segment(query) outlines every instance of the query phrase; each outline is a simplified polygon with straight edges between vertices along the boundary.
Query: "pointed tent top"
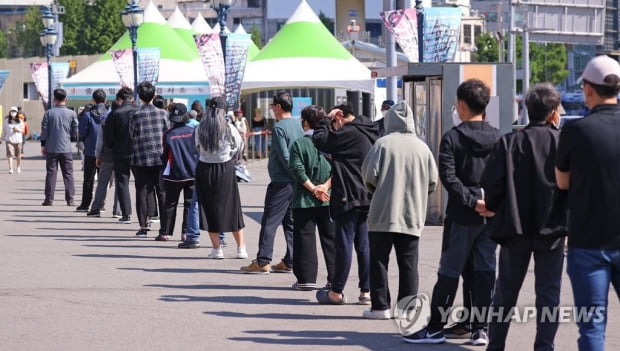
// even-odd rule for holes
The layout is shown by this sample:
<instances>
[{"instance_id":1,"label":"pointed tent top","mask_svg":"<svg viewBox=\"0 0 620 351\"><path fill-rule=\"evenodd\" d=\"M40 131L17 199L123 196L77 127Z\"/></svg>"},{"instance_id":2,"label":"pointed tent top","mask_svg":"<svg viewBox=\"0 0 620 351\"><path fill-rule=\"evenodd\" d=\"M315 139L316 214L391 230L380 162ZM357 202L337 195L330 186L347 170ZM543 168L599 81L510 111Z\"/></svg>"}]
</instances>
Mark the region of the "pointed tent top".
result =
<instances>
[{"instance_id":1,"label":"pointed tent top","mask_svg":"<svg viewBox=\"0 0 620 351\"><path fill-rule=\"evenodd\" d=\"M286 24L297 22L321 23L320 19L305 0L302 0L301 2L291 17L287 20Z\"/></svg>"},{"instance_id":2,"label":"pointed tent top","mask_svg":"<svg viewBox=\"0 0 620 351\"><path fill-rule=\"evenodd\" d=\"M173 28L177 28L189 30L193 29L189 22L185 17L180 10L178 6L177 6L174 11L172 15L169 18L167 23Z\"/></svg>"},{"instance_id":3,"label":"pointed tent top","mask_svg":"<svg viewBox=\"0 0 620 351\"><path fill-rule=\"evenodd\" d=\"M302 0L300 4L290 19L271 40L251 61L254 61L283 58L330 58L342 60L349 60L353 57L327 29L305 1L306 0Z\"/></svg>"},{"instance_id":4,"label":"pointed tent top","mask_svg":"<svg viewBox=\"0 0 620 351\"><path fill-rule=\"evenodd\" d=\"M247 34L247 33L242 24L240 23L237 28L234 32L234 33L239 34Z\"/></svg>"},{"instance_id":5,"label":"pointed tent top","mask_svg":"<svg viewBox=\"0 0 620 351\"><path fill-rule=\"evenodd\" d=\"M150 23L165 24L167 23L165 19L161 14L157 8L153 1L150 1L146 7L144 9L144 23Z\"/></svg>"},{"instance_id":6,"label":"pointed tent top","mask_svg":"<svg viewBox=\"0 0 620 351\"><path fill-rule=\"evenodd\" d=\"M197 17L193 20L192 27L195 32L203 34L208 34L213 33L213 30L208 24L204 18L200 12Z\"/></svg>"}]
</instances>

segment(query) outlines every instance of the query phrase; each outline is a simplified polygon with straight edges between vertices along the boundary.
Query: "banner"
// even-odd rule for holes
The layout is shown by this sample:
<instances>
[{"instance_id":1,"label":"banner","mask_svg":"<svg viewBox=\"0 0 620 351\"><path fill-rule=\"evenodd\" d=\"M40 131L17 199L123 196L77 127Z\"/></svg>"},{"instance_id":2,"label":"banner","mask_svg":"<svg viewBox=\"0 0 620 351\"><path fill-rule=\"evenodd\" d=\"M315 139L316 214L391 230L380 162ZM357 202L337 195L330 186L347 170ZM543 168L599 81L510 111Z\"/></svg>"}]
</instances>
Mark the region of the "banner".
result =
<instances>
[{"instance_id":1,"label":"banner","mask_svg":"<svg viewBox=\"0 0 620 351\"><path fill-rule=\"evenodd\" d=\"M293 97L293 103L292 116L298 118L301 116L301 111L306 107L312 105L312 98L310 97Z\"/></svg>"},{"instance_id":2,"label":"banner","mask_svg":"<svg viewBox=\"0 0 620 351\"><path fill-rule=\"evenodd\" d=\"M408 8L406 9L401 9L381 12L380 15L386 27L394 36L395 40L401 48L411 63L412 62L418 62L418 41L417 18L417 13L415 8ZM429 9L425 9L425 15Z\"/></svg>"},{"instance_id":3,"label":"banner","mask_svg":"<svg viewBox=\"0 0 620 351\"><path fill-rule=\"evenodd\" d=\"M70 67L69 66L69 62L51 62L52 76L52 90L56 89L61 87L61 83L68 77Z\"/></svg>"},{"instance_id":4,"label":"banner","mask_svg":"<svg viewBox=\"0 0 620 351\"><path fill-rule=\"evenodd\" d=\"M45 104L48 100L48 66L46 62L41 63L31 63L30 65L33 81L38 92Z\"/></svg>"},{"instance_id":5,"label":"banner","mask_svg":"<svg viewBox=\"0 0 620 351\"><path fill-rule=\"evenodd\" d=\"M133 58L132 49L121 49L119 50L115 50L110 52L112 57L113 62L117 72L120 78L120 82L122 87L128 87L133 89Z\"/></svg>"},{"instance_id":6,"label":"banner","mask_svg":"<svg viewBox=\"0 0 620 351\"><path fill-rule=\"evenodd\" d=\"M159 48L138 48L137 50L138 76L138 81L141 82L147 81L155 85L157 84L159 76L160 64L160 56L161 56Z\"/></svg>"},{"instance_id":7,"label":"banner","mask_svg":"<svg viewBox=\"0 0 620 351\"><path fill-rule=\"evenodd\" d=\"M225 96L225 71L223 55L219 34L213 33L208 34L200 34L194 35L194 39L201 58L202 63L210 84L210 92L212 97Z\"/></svg>"},{"instance_id":8,"label":"banner","mask_svg":"<svg viewBox=\"0 0 620 351\"><path fill-rule=\"evenodd\" d=\"M453 61L455 56L458 45L462 13L460 8L445 8L433 7L424 10L424 53L423 62L442 62Z\"/></svg>"},{"instance_id":9,"label":"banner","mask_svg":"<svg viewBox=\"0 0 620 351\"><path fill-rule=\"evenodd\" d=\"M0 70L0 91L1 93L4 84L7 79L10 72L11 71L5 70Z\"/></svg>"},{"instance_id":10,"label":"banner","mask_svg":"<svg viewBox=\"0 0 620 351\"><path fill-rule=\"evenodd\" d=\"M248 50L251 43L251 34L229 33L227 36L226 44L225 83L226 101L229 110L236 110L238 106L239 97L247 60Z\"/></svg>"}]
</instances>

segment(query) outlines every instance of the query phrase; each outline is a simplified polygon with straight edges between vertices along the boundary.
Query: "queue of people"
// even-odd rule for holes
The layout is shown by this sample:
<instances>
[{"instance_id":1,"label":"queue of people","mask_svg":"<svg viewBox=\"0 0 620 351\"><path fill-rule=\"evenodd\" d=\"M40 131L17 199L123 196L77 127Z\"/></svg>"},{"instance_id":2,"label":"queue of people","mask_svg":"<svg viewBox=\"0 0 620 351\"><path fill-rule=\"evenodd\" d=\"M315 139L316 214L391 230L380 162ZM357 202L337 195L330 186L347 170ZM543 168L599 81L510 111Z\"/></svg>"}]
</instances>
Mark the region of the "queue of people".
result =
<instances>
[{"instance_id":1,"label":"queue of people","mask_svg":"<svg viewBox=\"0 0 620 351\"><path fill-rule=\"evenodd\" d=\"M416 344L438 344L455 337L469 337L468 344L504 351L510 320L505 314L514 309L532 254L535 262L537 327L534 350L553 350L560 316L544 313L559 307L565 239L568 235L567 271L572 283L576 308L603 308L602 319L579 319L579 350L604 350L608 292L611 283L620 295L620 220L618 215L620 114L617 95L620 91L620 64L606 55L591 59L583 72L584 96L592 113L559 129L560 93L547 82L532 86L525 97L530 123L522 130L503 135L486 121L486 110L492 90L479 79L469 79L458 85L454 109L461 122L442 135L437 163L427 144L418 138L412 108L405 102L387 102L381 128L364 116L356 116L349 105L337 105L326 111L315 104L302 109L300 119L292 118L292 94L282 90L273 95L271 109L276 118L268 166L270 181L266 192L256 257L239 271L248 274L293 273L292 290L317 290L316 299L319 304L342 305L350 300L343 294L350 273L353 249L357 255L359 294L354 303L370 306L360 315L367 319L407 319L410 311L393 309L387 277L389 255L394 247L399 271L398 303L419 295L418 252L424 230L428 200L440 180L448 195L437 281L431 293L429 321L423 328L404 332L403 341ZM178 198L182 190L184 210L179 248L199 248L200 229L208 232L212 247L208 259L224 259L222 232L232 232L237 245L235 259L248 258L243 230L245 226L234 166L246 146L240 128L250 128L241 113L226 121L226 105L222 98L212 98L204 112L201 106L192 106L191 114L183 104L172 104L163 109L153 105L154 87L146 82L139 84L140 108L133 103L133 92L127 88L120 89L113 109L102 122L100 142L111 152L106 161L96 153L95 165L113 162L122 223L132 223L128 184L130 170L136 179L136 206L140 227L136 237L146 237L154 213L164 216L156 241L167 241L173 236ZM73 205L72 160L65 149L77 129L77 117L63 108L66 95L60 88L54 91L55 108L45 113L42 125L42 151L47 158L46 197L43 205L53 205L56 162L63 168L67 205ZM464 297L470 318L447 327L446 312L453 306L460 276L464 279ZM272 265L277 227L282 225L287 249L279 263ZM325 285L318 283L317 228L327 272ZM19 118L12 117L8 133L21 133ZM190 121L201 115L197 126ZM499 243L499 266L495 253ZM96 194L94 204L103 204Z\"/></svg>"}]
</instances>

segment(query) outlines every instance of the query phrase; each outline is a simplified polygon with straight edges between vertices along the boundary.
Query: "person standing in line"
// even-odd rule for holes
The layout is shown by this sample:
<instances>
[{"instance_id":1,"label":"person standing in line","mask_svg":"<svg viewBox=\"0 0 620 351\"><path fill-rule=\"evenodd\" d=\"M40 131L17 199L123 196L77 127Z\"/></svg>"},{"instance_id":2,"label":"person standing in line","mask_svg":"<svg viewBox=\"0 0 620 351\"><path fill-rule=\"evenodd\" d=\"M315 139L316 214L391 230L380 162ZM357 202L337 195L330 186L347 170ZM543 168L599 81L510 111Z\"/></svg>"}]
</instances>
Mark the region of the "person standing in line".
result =
<instances>
[{"instance_id":1,"label":"person standing in line","mask_svg":"<svg viewBox=\"0 0 620 351\"><path fill-rule=\"evenodd\" d=\"M287 91L279 91L273 96L271 107L278 121L273 130L272 144L268 162L268 169L270 180L265 196L264 211L261 222L261 228L259 236L259 250L256 257L249 266L240 267L243 273L267 274L271 271L282 273L289 273L293 271L293 219L291 205L293 194L293 179L288 168L290 157L289 150L292 144L299 138L303 137L304 133L298 121L292 118L292 96ZM271 266L276 229L281 223L285 237L287 249L285 256L278 264Z\"/></svg>"},{"instance_id":2,"label":"person standing in line","mask_svg":"<svg viewBox=\"0 0 620 351\"><path fill-rule=\"evenodd\" d=\"M92 93L93 104L92 108L84 113L79 124L79 140L83 142L84 146L83 181L82 199L80 204L75 211L80 212L89 212L90 206L92 199L96 173L98 172L98 168L96 164L96 145L98 136L101 132L101 121L107 117L108 111L105 105L106 99L106 93L101 89L97 89Z\"/></svg>"},{"instance_id":3,"label":"person standing in line","mask_svg":"<svg viewBox=\"0 0 620 351\"><path fill-rule=\"evenodd\" d=\"M169 129L169 124L167 112L154 106L151 102L155 95L155 87L149 82L143 82L138 85L138 95L142 104L129 120L129 132L132 142L131 167L135 179L136 199L136 212L138 217L140 228L136 233L136 237L146 237L149 228L150 214L155 213L155 192L160 180L162 165L161 155L164 153L162 143L164 132ZM163 201L159 201L158 213L163 213ZM164 194L160 194L157 198L164 200Z\"/></svg>"},{"instance_id":4,"label":"person standing in line","mask_svg":"<svg viewBox=\"0 0 620 351\"><path fill-rule=\"evenodd\" d=\"M77 139L78 131L78 121L76 113L72 110L66 107L67 95L65 90L58 88L53 91L54 106L45 112L41 124L41 153L46 159L45 198L42 204L44 206L53 206L58 166L61 168L65 189L65 201L68 206L75 206L74 201L75 187L73 175L73 159L71 147L71 141Z\"/></svg>"},{"instance_id":5,"label":"person standing in line","mask_svg":"<svg viewBox=\"0 0 620 351\"><path fill-rule=\"evenodd\" d=\"M266 120L262 113L260 108L254 108L254 114L252 117L252 132L254 133L253 144L253 150L255 157L261 158L265 157L267 147L266 138L262 133L265 129L266 125Z\"/></svg>"},{"instance_id":6,"label":"person standing in line","mask_svg":"<svg viewBox=\"0 0 620 351\"><path fill-rule=\"evenodd\" d=\"M23 156L25 151L25 147L26 141L30 136L29 126L28 124L26 115L20 107L18 107L17 117L20 119L24 126L23 135L23 139L22 143L21 152L22 158Z\"/></svg>"},{"instance_id":7,"label":"person standing in line","mask_svg":"<svg viewBox=\"0 0 620 351\"><path fill-rule=\"evenodd\" d=\"M107 116L101 122L101 131L98 135L95 149L96 165L99 170L98 177L98 182L95 190L95 194L91 209L86 215L90 217L101 217L101 212L103 212L108 189L114 170L114 162L112 156L112 150L106 146L104 141L105 127L108 119ZM114 188L113 207L112 218L121 218L120 204L118 194L119 188L118 184L114 180ZM117 99L112 101L108 115L112 114L115 110L121 106L121 102Z\"/></svg>"},{"instance_id":8,"label":"person standing in line","mask_svg":"<svg viewBox=\"0 0 620 351\"><path fill-rule=\"evenodd\" d=\"M6 145L6 152L9 168L8 173L13 175L13 158L16 161L17 173L21 173L21 167L23 136L25 126L18 116L18 112L16 107L12 107L7 118L5 119L2 134L2 138Z\"/></svg>"},{"instance_id":9,"label":"person standing in line","mask_svg":"<svg viewBox=\"0 0 620 351\"><path fill-rule=\"evenodd\" d=\"M336 230L335 253L336 265L334 277L331 285L317 292L316 297L320 304L346 304L346 299L343 293L350 272L353 247L357 252L359 284L360 294L358 298L358 304L370 305L369 260L369 252L367 219L371 196L363 182L361 167L365 157L378 137L378 129L372 122L360 116L356 117L350 105L339 105L332 108L327 118L324 118L314 132L312 139L316 148L323 153L330 154L332 166L330 205L330 213L335 222Z\"/></svg>"},{"instance_id":10,"label":"person standing in line","mask_svg":"<svg viewBox=\"0 0 620 351\"><path fill-rule=\"evenodd\" d=\"M441 139L439 154L439 173L441 181L448 193L441 257L437 281L434 287L431 302L431 317L427 327L405 336L404 341L411 343L445 343L444 327L447 321L442 319L441 310L445 311L452 307L458 287L459 278L471 256L473 262L475 289L472 307L482 311L490 306L493 288L495 283L496 245L489 237L489 233L485 224L486 218L493 215L487 211L484 198L484 191L480 184L480 179L489 156L501 135L499 131L484 120L484 113L490 99L490 88L479 79L468 79L457 87L455 109L462 123L446 132ZM472 331L469 342L473 345L484 345L488 343L486 318L483 317L472 321ZM478 315L473 312L470 316Z\"/></svg>"},{"instance_id":11,"label":"person standing in line","mask_svg":"<svg viewBox=\"0 0 620 351\"><path fill-rule=\"evenodd\" d=\"M557 128L560 118L561 94L549 83L540 83L531 87L524 98L530 122L523 130L507 134L498 143L487 163L480 182L485 191L485 202L488 210L496 213L490 235L501 245L499 258L498 273L492 305L493 311L509 311L516 305L520 289L528 270L530 258L533 253L535 265L537 324L534 350L553 350L555 335L559 325L557 320L543 320L544 308L552 310L559 306L564 254L564 239L554 235L543 235L552 210L554 194L558 192L555 182L554 166L549 160L555 160L560 132ZM504 351L510 320L506 316L489 321L489 340L488 351Z\"/></svg>"},{"instance_id":12,"label":"person standing in line","mask_svg":"<svg viewBox=\"0 0 620 351\"><path fill-rule=\"evenodd\" d=\"M224 255L220 242L220 232L232 232L237 244L236 258L243 259L248 257L243 233L244 223L239 191L234 168L235 161L234 157L243 146L242 139L235 127L227 122L225 118L225 109L217 107L225 105L222 98L217 97L210 102L210 110L202 119L195 132L195 143L199 152L199 161L195 172L196 191L198 195L198 201L202 208L206 219L203 223L204 229L208 231L213 248L207 259L223 259Z\"/></svg>"},{"instance_id":13,"label":"person standing in line","mask_svg":"<svg viewBox=\"0 0 620 351\"><path fill-rule=\"evenodd\" d=\"M371 308L363 312L363 317L369 319L391 319L391 305L388 281L388 265L390 252L394 246L399 270L399 280L398 301L410 296L416 296L418 292L418 258L419 238L424 228L429 194L435 191L438 181L437 166L433 155L427 144L417 137L412 110L404 100L388 110L384 118L386 135L376 141L366 156L362 165L362 175L366 186L373 195L370 205L368 219L370 251L370 284Z\"/></svg>"},{"instance_id":14,"label":"person standing in line","mask_svg":"<svg viewBox=\"0 0 620 351\"><path fill-rule=\"evenodd\" d=\"M381 109L381 116L377 119L374 122L377 127L379 130L380 137L385 135L385 117L387 113L394 105L395 104L393 100L385 100L382 102Z\"/></svg>"},{"instance_id":15,"label":"person standing in line","mask_svg":"<svg viewBox=\"0 0 620 351\"><path fill-rule=\"evenodd\" d=\"M177 102L174 109L170 113L169 118L172 125L171 129L165 132L163 139L163 159L165 167L162 173L165 195L164 210L162 220L162 233L154 240L161 241L167 241L174 233L179 195L183 190L183 208L182 233L186 233L188 213L194 192L195 171L197 164L198 154L194 140L194 127L186 126L189 119L186 105Z\"/></svg>"},{"instance_id":16,"label":"person standing in line","mask_svg":"<svg viewBox=\"0 0 620 351\"><path fill-rule=\"evenodd\" d=\"M121 105L106 118L104 130L103 139L106 147L110 149L114 166L115 184L121 210L122 217L119 219L119 223L126 224L131 224L131 199L129 190L130 168L130 163L132 152L132 140L129 131L129 122L130 118L135 112L137 108L133 101L133 90L126 87L119 89L116 95L116 99Z\"/></svg>"},{"instance_id":17,"label":"person standing in line","mask_svg":"<svg viewBox=\"0 0 620 351\"><path fill-rule=\"evenodd\" d=\"M243 110L239 109L235 112L234 124L242 137L244 141L244 148L241 155L243 160L247 160L247 141L248 139L247 134L249 131L248 123L246 118L243 114Z\"/></svg>"},{"instance_id":18,"label":"person standing in line","mask_svg":"<svg viewBox=\"0 0 620 351\"><path fill-rule=\"evenodd\" d=\"M585 103L591 112L584 117L566 124L562 129L555 163L558 188L568 190L568 209L570 213L568 227L567 271L572 286L575 305L579 312L591 311L593 317L576 320L579 330L578 347L579 351L605 351L605 337L608 313L607 309L610 283L614 286L616 295L620 297L620 200L620 107L617 96L620 91L620 66L617 61L603 54L590 60L583 71L582 80Z\"/></svg>"},{"instance_id":19,"label":"person standing in line","mask_svg":"<svg viewBox=\"0 0 620 351\"><path fill-rule=\"evenodd\" d=\"M323 108L312 104L301 111L301 122L305 135L294 142L290 150L289 168L295 180L293 199L292 203L293 211L293 239L294 257L293 272L298 280L291 287L296 290L313 290L316 286L318 263L316 241L316 230L317 227L327 270L327 284L330 285L335 273L335 228L329 212L329 194L327 190L331 175L331 167L325 156L318 151L313 144L311 137L322 118L326 116Z\"/></svg>"}]
</instances>

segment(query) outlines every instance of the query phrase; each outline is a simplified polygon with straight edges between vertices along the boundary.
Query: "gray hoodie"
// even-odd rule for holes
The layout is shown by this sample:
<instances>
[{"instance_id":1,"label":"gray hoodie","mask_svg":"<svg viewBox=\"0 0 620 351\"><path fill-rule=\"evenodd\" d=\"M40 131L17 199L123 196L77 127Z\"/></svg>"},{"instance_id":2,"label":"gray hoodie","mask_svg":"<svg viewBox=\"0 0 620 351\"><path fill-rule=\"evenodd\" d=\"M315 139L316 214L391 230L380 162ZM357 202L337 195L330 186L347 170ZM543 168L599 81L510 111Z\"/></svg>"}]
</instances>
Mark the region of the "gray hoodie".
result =
<instances>
[{"instance_id":1,"label":"gray hoodie","mask_svg":"<svg viewBox=\"0 0 620 351\"><path fill-rule=\"evenodd\" d=\"M373 195L369 210L368 223L369 231L398 233L419 236L425 224L428 196L436 189L438 178L438 173L435 160L429 148L415 133L415 124L412 111L406 102L400 102L388 111L385 117L385 136L377 140L366 156L362 166L362 175L366 186Z\"/></svg>"}]
</instances>

